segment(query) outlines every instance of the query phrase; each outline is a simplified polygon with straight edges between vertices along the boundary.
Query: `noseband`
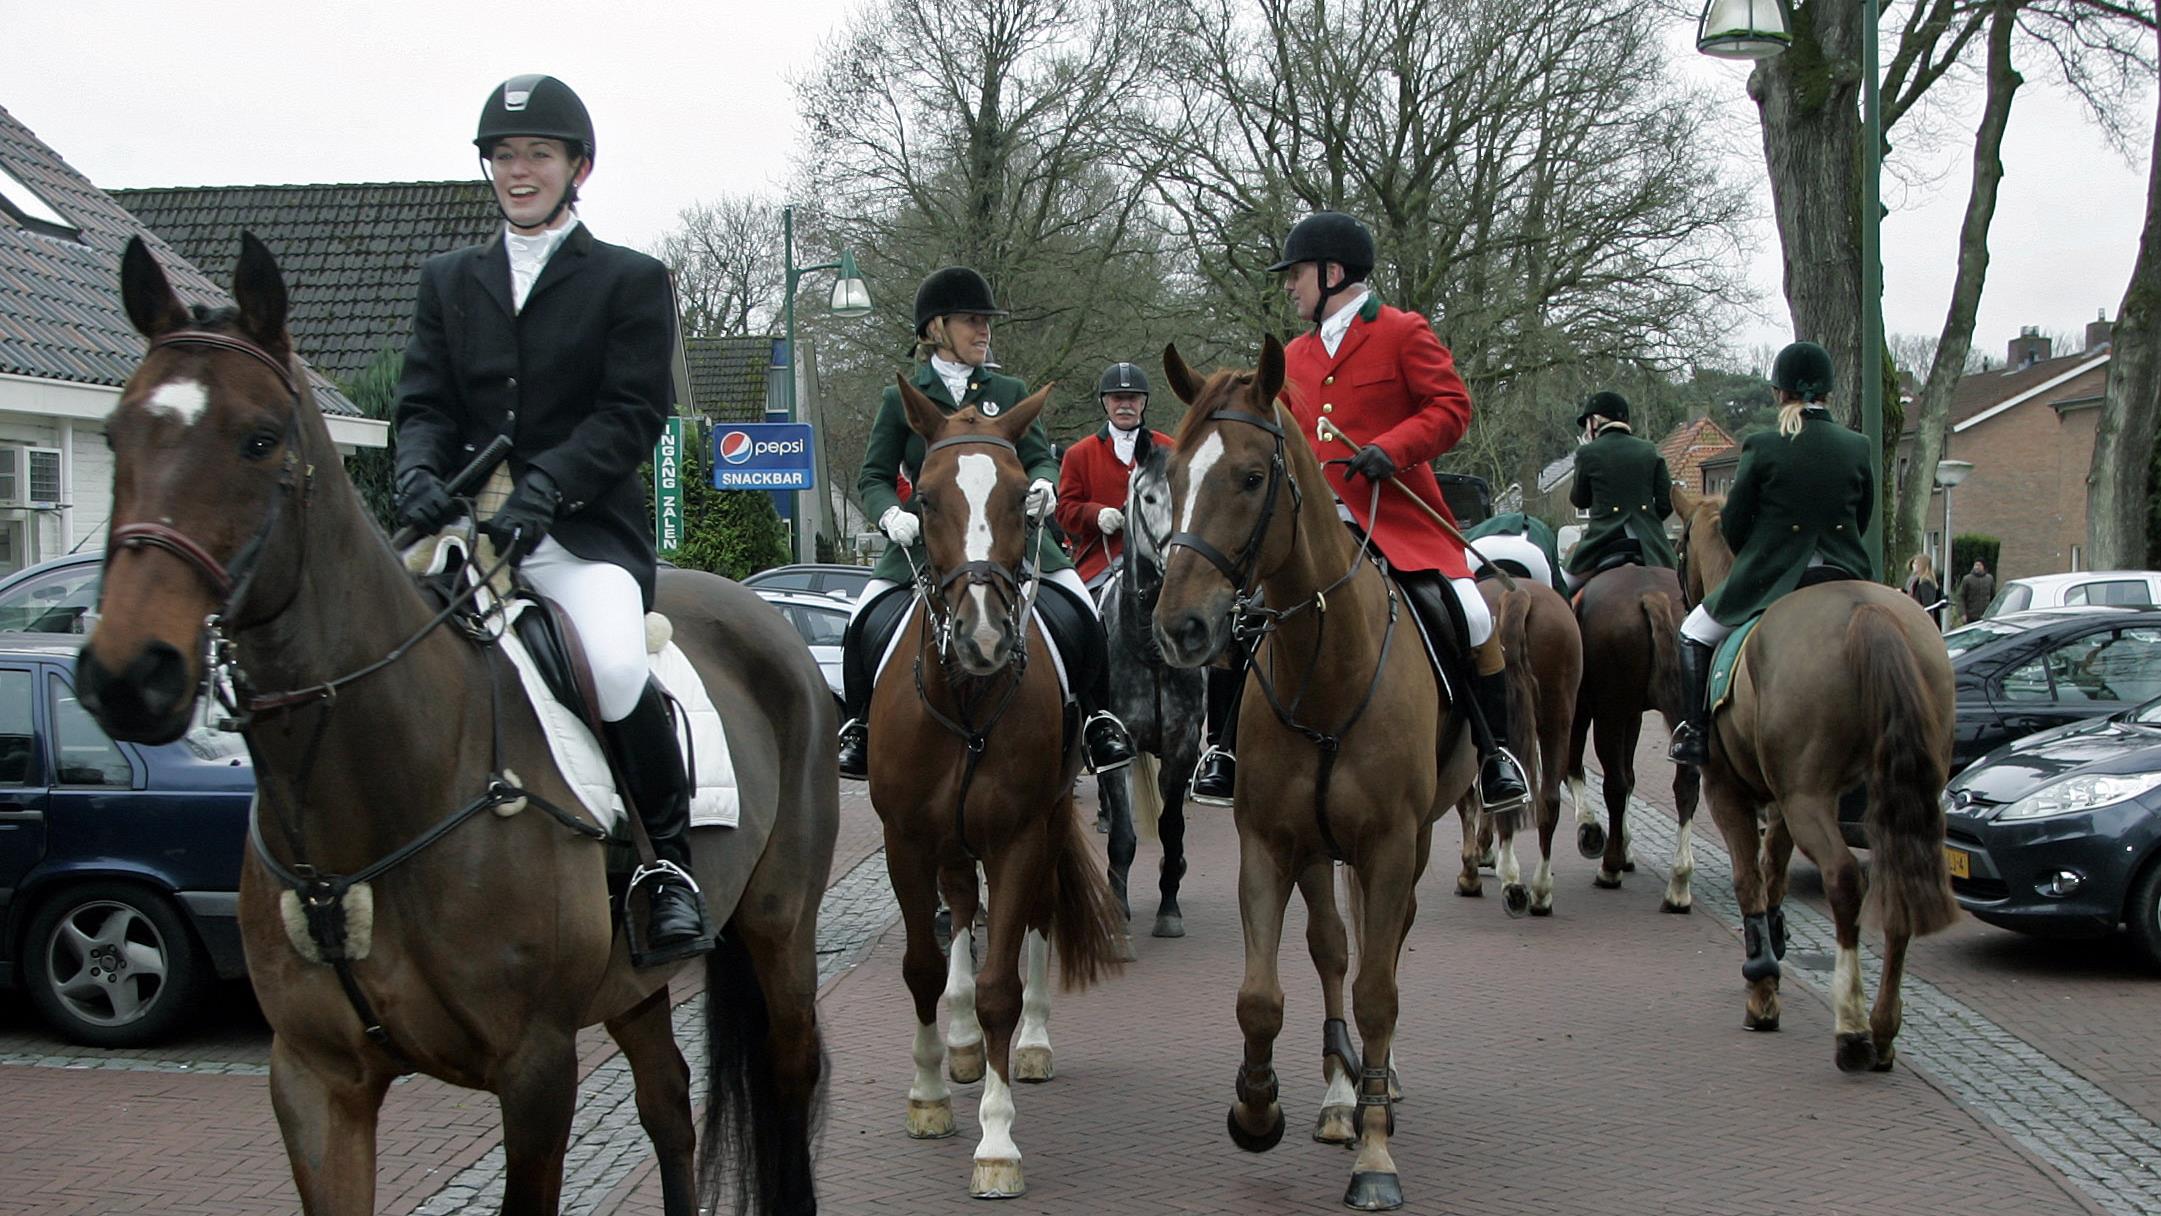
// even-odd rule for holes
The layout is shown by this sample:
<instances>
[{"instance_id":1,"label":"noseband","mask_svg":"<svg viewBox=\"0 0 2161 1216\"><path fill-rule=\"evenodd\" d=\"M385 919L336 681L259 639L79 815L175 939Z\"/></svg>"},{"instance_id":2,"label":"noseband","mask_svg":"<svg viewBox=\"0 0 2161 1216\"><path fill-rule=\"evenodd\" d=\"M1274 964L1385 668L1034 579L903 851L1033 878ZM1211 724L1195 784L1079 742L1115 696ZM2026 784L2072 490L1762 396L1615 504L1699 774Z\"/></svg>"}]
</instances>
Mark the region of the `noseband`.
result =
<instances>
[{"instance_id":1,"label":"noseband","mask_svg":"<svg viewBox=\"0 0 2161 1216\"><path fill-rule=\"evenodd\" d=\"M1241 411L1219 408L1207 416L1209 420L1238 422L1266 431L1273 439L1268 480L1260 513L1252 531L1235 560L1229 558L1198 534L1186 531L1174 531L1162 547L1166 560L1171 550L1181 547L1193 549L1224 575L1242 601L1252 596L1259 554L1283 485L1288 484L1295 513L1302 506L1297 483L1288 474L1284 455L1285 431L1274 421Z\"/></svg>"},{"instance_id":2,"label":"noseband","mask_svg":"<svg viewBox=\"0 0 2161 1216\"><path fill-rule=\"evenodd\" d=\"M924 580L930 593L926 597L936 622L940 653L948 653L952 627L952 612L944 598L957 583L963 587L984 586L992 588L1005 606L1009 627L1017 636L1024 631L1026 613L1032 606L1032 597L1024 597L1021 590L1024 575L1017 568L987 560L964 562L941 574L934 568L926 569ZM924 457L945 448L976 445L1000 448L1018 457L1017 446L1012 442L997 436L960 435L941 439L929 445ZM1022 563L1025 568L1031 548L1030 539L1024 537ZM1024 656L1024 645L1016 652Z\"/></svg>"}]
</instances>

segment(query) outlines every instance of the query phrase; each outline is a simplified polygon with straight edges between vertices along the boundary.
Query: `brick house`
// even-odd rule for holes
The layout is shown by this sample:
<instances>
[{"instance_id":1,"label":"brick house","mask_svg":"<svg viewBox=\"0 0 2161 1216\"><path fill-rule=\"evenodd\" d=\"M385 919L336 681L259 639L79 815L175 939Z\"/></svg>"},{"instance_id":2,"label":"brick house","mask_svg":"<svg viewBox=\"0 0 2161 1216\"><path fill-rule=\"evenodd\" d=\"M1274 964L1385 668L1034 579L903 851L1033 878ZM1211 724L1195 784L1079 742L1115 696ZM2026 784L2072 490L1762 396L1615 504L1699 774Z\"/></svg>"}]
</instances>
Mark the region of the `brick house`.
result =
<instances>
[{"instance_id":1,"label":"brick house","mask_svg":"<svg viewBox=\"0 0 2161 1216\"><path fill-rule=\"evenodd\" d=\"M110 517L111 462L103 438L105 421L144 351L144 341L126 317L119 288L120 258L130 238L142 237L184 301L214 306L231 303L223 290L0 107L0 572L98 544ZM309 379L334 439L346 450L384 446L387 426L367 418L311 365Z\"/></svg>"},{"instance_id":2,"label":"brick house","mask_svg":"<svg viewBox=\"0 0 2161 1216\"><path fill-rule=\"evenodd\" d=\"M1737 449L1734 439L1707 416L1684 423L1659 442L1658 447L1665 460L1674 483L1699 492L1703 484L1700 471L1705 463Z\"/></svg>"}]
</instances>

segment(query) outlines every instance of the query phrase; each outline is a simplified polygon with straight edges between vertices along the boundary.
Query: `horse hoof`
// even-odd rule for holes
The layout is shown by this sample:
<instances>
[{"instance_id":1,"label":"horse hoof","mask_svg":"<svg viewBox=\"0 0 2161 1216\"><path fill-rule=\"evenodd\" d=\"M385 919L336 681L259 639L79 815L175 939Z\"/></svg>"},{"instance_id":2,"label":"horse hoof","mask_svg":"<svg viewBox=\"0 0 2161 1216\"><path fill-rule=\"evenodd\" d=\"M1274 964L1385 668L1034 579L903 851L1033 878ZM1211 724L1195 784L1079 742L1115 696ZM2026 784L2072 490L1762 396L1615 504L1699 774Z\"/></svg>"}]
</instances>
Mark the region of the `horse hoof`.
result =
<instances>
[{"instance_id":1,"label":"horse hoof","mask_svg":"<svg viewBox=\"0 0 2161 1216\"><path fill-rule=\"evenodd\" d=\"M1600 889L1615 890L1620 889L1623 884L1621 876L1617 874L1610 874L1602 869L1593 877L1594 886Z\"/></svg>"},{"instance_id":2,"label":"horse hoof","mask_svg":"<svg viewBox=\"0 0 2161 1216\"><path fill-rule=\"evenodd\" d=\"M1099 813L1095 821L1095 831L1099 834L1108 834L1110 827L1110 820L1107 813Z\"/></svg>"},{"instance_id":3,"label":"horse hoof","mask_svg":"<svg viewBox=\"0 0 2161 1216\"><path fill-rule=\"evenodd\" d=\"M1356 1137L1352 1124L1353 1107L1348 1104L1322 1107L1313 1132L1313 1139L1318 1142L1348 1147L1355 1143Z\"/></svg>"},{"instance_id":4,"label":"horse hoof","mask_svg":"<svg viewBox=\"0 0 2161 1216\"><path fill-rule=\"evenodd\" d=\"M1003 1199L1019 1197L1025 1193L1026 1189L1021 1162L1016 1159L976 1159L973 1163L969 1192L973 1197L987 1199Z\"/></svg>"},{"instance_id":5,"label":"horse hoof","mask_svg":"<svg viewBox=\"0 0 2161 1216\"><path fill-rule=\"evenodd\" d=\"M1553 906L1550 897L1543 902L1533 901L1529 909L1530 915L1534 917L1549 917L1553 915Z\"/></svg>"},{"instance_id":6,"label":"horse hoof","mask_svg":"<svg viewBox=\"0 0 2161 1216\"><path fill-rule=\"evenodd\" d=\"M1474 879L1467 883L1459 877L1455 892L1461 897L1472 898L1482 897L1483 893L1482 884Z\"/></svg>"},{"instance_id":7,"label":"horse hoof","mask_svg":"<svg viewBox=\"0 0 2161 1216\"><path fill-rule=\"evenodd\" d=\"M1520 918L1530 911L1530 903L1528 889L1522 884L1504 884L1503 895L1504 912L1512 919Z\"/></svg>"},{"instance_id":8,"label":"horse hoof","mask_svg":"<svg viewBox=\"0 0 2161 1216\"><path fill-rule=\"evenodd\" d=\"M1778 1014L1759 1015L1753 1012L1744 1012L1744 1027L1747 1031L1766 1033L1777 1032L1780 1028L1780 1018Z\"/></svg>"},{"instance_id":9,"label":"horse hoof","mask_svg":"<svg viewBox=\"0 0 2161 1216\"><path fill-rule=\"evenodd\" d=\"M1576 841L1580 857L1595 860L1603 856L1606 845L1606 832L1603 826L1595 823L1579 823Z\"/></svg>"},{"instance_id":10,"label":"horse hoof","mask_svg":"<svg viewBox=\"0 0 2161 1216\"><path fill-rule=\"evenodd\" d=\"M1677 914L1692 914L1692 902L1677 902L1668 897L1662 899L1660 909L1662 913Z\"/></svg>"},{"instance_id":11,"label":"horse hoof","mask_svg":"<svg viewBox=\"0 0 2161 1216\"><path fill-rule=\"evenodd\" d=\"M931 1101L910 1099L908 1108L907 1133L912 1139L938 1139L953 1136L956 1130L950 1098Z\"/></svg>"},{"instance_id":12,"label":"horse hoof","mask_svg":"<svg viewBox=\"0 0 2161 1216\"><path fill-rule=\"evenodd\" d=\"M1874 1072L1887 1072L1892 1071L1896 1058L1895 1047L1888 1045L1883 1045L1875 1048L1875 1059L1871 1067Z\"/></svg>"},{"instance_id":13,"label":"horse hoof","mask_svg":"<svg viewBox=\"0 0 2161 1216\"><path fill-rule=\"evenodd\" d=\"M1159 938L1182 938L1185 934L1182 915L1174 913L1160 913L1156 919L1152 934Z\"/></svg>"},{"instance_id":14,"label":"horse hoof","mask_svg":"<svg viewBox=\"0 0 2161 1216\"><path fill-rule=\"evenodd\" d=\"M1344 1198L1344 1205L1356 1210L1367 1211L1393 1210L1404 1205L1404 1199L1397 1173L1355 1172Z\"/></svg>"},{"instance_id":15,"label":"horse hoof","mask_svg":"<svg viewBox=\"0 0 2161 1216\"><path fill-rule=\"evenodd\" d=\"M984 1074L986 1056L984 1044L979 1041L971 1044L957 1045L949 1047L948 1070L949 1077L954 1083L971 1084L981 1080Z\"/></svg>"},{"instance_id":16,"label":"horse hoof","mask_svg":"<svg viewBox=\"0 0 2161 1216\"><path fill-rule=\"evenodd\" d=\"M1636 864L1633 858L1624 858L1621 868L1621 873L1626 874L1636 872Z\"/></svg>"},{"instance_id":17,"label":"horse hoof","mask_svg":"<svg viewBox=\"0 0 2161 1216\"><path fill-rule=\"evenodd\" d=\"M1840 1072L1853 1073L1872 1070L1876 1062L1876 1054L1873 1042L1867 1032L1838 1034L1834 1058Z\"/></svg>"},{"instance_id":18,"label":"horse hoof","mask_svg":"<svg viewBox=\"0 0 2161 1216\"><path fill-rule=\"evenodd\" d=\"M1025 1046L1014 1051L1012 1071L1015 1082L1036 1083L1048 1082L1054 1078L1055 1072L1051 1048L1047 1046Z\"/></svg>"},{"instance_id":19,"label":"horse hoof","mask_svg":"<svg viewBox=\"0 0 2161 1216\"><path fill-rule=\"evenodd\" d=\"M1130 934L1121 934L1119 938L1118 957L1121 962L1131 963L1139 961L1137 951Z\"/></svg>"},{"instance_id":20,"label":"horse hoof","mask_svg":"<svg viewBox=\"0 0 2161 1216\"><path fill-rule=\"evenodd\" d=\"M1272 1103L1266 1108L1272 1124L1263 1133L1255 1134L1247 1131L1238 1119L1238 1106L1232 1106L1227 1116L1227 1129L1234 1144L1242 1150L1255 1153L1265 1152L1277 1146L1283 1138L1286 1122L1280 1104Z\"/></svg>"},{"instance_id":21,"label":"horse hoof","mask_svg":"<svg viewBox=\"0 0 2161 1216\"><path fill-rule=\"evenodd\" d=\"M1497 850L1489 846L1480 856L1477 864L1479 868L1489 870L1497 869Z\"/></svg>"}]
</instances>

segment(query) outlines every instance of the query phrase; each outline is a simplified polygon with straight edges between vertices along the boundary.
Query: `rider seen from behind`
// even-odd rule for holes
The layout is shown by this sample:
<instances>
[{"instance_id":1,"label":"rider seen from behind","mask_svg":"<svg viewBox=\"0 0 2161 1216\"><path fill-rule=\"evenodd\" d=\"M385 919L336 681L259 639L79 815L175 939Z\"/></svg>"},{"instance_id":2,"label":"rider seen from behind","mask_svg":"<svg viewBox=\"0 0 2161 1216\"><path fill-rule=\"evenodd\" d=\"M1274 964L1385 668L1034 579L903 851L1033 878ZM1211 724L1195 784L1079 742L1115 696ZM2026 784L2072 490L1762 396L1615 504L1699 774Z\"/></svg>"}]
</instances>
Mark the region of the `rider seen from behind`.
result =
<instances>
[{"instance_id":1,"label":"rider seen from behind","mask_svg":"<svg viewBox=\"0 0 2161 1216\"><path fill-rule=\"evenodd\" d=\"M445 482L498 435L510 438L510 494L478 525L532 588L555 602L573 624L590 666L606 732L660 865L642 884L649 892L643 962L666 962L706 949L712 940L688 870L689 785L669 709L647 672L645 615L654 602L657 557L639 475L672 409L673 294L665 266L647 255L597 240L573 210L596 159L593 127L584 104L568 86L549 75L513 76L488 94L474 141L505 222L503 232L487 242L434 257L422 269L414 323L395 403L398 522L433 533L459 512Z\"/></svg>"},{"instance_id":2,"label":"rider seen from behind","mask_svg":"<svg viewBox=\"0 0 2161 1216\"><path fill-rule=\"evenodd\" d=\"M1375 242L1363 223L1341 212L1321 211L1295 225L1272 272L1282 272L1284 288L1300 317L1315 326L1286 347L1286 404L1297 418L1299 433L1316 448L1344 519L1368 534L1441 652L1466 647L1474 661L1472 721L1481 751L1480 789L1487 810L1504 811L1520 807L1528 794L1523 770L1507 745L1508 699L1500 637L1472 577L1465 547L1434 518L1451 516L1430 463L1455 445L1466 432L1473 411L1466 387L1425 316L1385 306L1364 282L1377 261ZM1322 441L1316 428L1325 419L1344 437Z\"/></svg>"},{"instance_id":3,"label":"rider seen from behind","mask_svg":"<svg viewBox=\"0 0 2161 1216\"><path fill-rule=\"evenodd\" d=\"M1631 433L1629 402L1617 392L1603 391L1590 394L1576 420L1585 441L1574 454L1575 473L1570 495L1572 506L1589 511L1587 530L1571 554L1564 577L1571 591L1603 569L1632 562L1670 569L1678 565L1662 522L1673 514L1670 471L1655 445Z\"/></svg>"},{"instance_id":4,"label":"rider seen from behind","mask_svg":"<svg viewBox=\"0 0 2161 1216\"><path fill-rule=\"evenodd\" d=\"M1151 388L1144 371L1132 362L1110 364L1099 378L1096 395L1105 415L1104 427L1072 444L1060 463L1057 521L1074 546L1078 575L1093 592L1112 574L1122 553L1128 520L1126 510L1132 468L1151 446L1171 447L1170 437L1144 425Z\"/></svg>"},{"instance_id":5,"label":"rider seen from behind","mask_svg":"<svg viewBox=\"0 0 2161 1216\"><path fill-rule=\"evenodd\" d=\"M1804 585L1838 578L1873 579L1863 534L1875 508L1874 478L1867 439L1832 418L1823 402L1834 386L1830 354L1813 342L1796 342L1784 348L1773 363L1772 380L1779 411L1777 428L1749 436L1721 515L1721 532L1736 556L1727 579L1688 615L1681 628L1681 656L1685 685L1685 721L1675 730L1669 755L1676 763L1701 764L1708 762L1708 682L1714 653L1722 640L1785 594Z\"/></svg>"},{"instance_id":6,"label":"rider seen from behind","mask_svg":"<svg viewBox=\"0 0 2161 1216\"><path fill-rule=\"evenodd\" d=\"M905 616L908 593L928 564L918 518L900 498L899 482L919 476L927 444L909 425L897 384L886 388L870 434L857 487L864 511L890 540L856 606L842 644L846 724L841 729L839 766L842 777L868 778L868 708L877 662ZM948 415L970 406L991 417L1017 405L1028 393L1024 382L987 366L992 319L1010 314L995 306L988 282L972 268L948 267L930 274L919 287L915 302L916 365L909 379ZM1109 711L1107 641L1086 587L1046 528L1039 531L1028 559L1042 578L1035 608L1048 625L1084 715L1083 735L1089 765L1099 774L1130 762L1134 751L1122 724ZM1057 504L1056 479L1060 472L1039 419L1017 445L1017 457L1032 479L1024 501L1032 527L1050 516Z\"/></svg>"}]
</instances>

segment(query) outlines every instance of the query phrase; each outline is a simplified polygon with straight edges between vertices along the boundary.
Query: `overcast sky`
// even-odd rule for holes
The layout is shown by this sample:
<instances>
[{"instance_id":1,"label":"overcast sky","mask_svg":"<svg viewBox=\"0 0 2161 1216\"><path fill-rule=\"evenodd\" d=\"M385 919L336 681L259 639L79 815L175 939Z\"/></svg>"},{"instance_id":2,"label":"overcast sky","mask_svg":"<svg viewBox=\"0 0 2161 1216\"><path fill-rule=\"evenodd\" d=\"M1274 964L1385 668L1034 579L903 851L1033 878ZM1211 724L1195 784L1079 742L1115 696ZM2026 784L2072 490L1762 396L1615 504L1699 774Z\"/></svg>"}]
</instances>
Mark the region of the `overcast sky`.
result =
<instances>
[{"instance_id":1,"label":"overcast sky","mask_svg":"<svg viewBox=\"0 0 2161 1216\"><path fill-rule=\"evenodd\" d=\"M809 71L821 44L860 0L704 4L537 0L494 6L450 0L194 0L0 0L0 104L103 188L441 179L475 176L471 132L488 89L507 75L538 71L559 75L580 92L596 119L598 158L580 213L597 234L619 243L648 246L688 203L736 191L781 196L800 148L790 80ZM2022 324L2079 335L2100 308L2114 317L2136 249L2146 190L2144 163L2126 164L2035 71L2014 112L1975 347L1997 359ZM1970 126L1938 156L1939 181L1917 190L1886 182L1886 329L1934 335L1943 323L1965 190ZM1737 148L1735 174L1755 184L1764 216L1745 255L1768 320L1735 317L1735 354L1787 337L1778 254L1744 68L1686 54L1687 30L1674 43L1691 78L1714 83L1729 100L1717 117ZM2128 125L2151 130L2150 107Z\"/></svg>"}]
</instances>

